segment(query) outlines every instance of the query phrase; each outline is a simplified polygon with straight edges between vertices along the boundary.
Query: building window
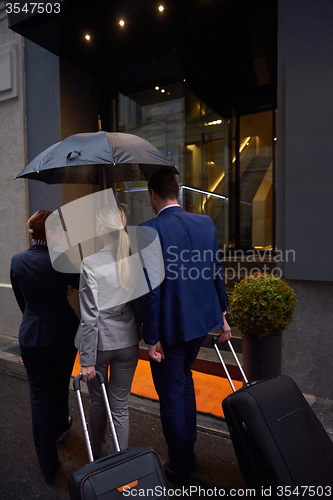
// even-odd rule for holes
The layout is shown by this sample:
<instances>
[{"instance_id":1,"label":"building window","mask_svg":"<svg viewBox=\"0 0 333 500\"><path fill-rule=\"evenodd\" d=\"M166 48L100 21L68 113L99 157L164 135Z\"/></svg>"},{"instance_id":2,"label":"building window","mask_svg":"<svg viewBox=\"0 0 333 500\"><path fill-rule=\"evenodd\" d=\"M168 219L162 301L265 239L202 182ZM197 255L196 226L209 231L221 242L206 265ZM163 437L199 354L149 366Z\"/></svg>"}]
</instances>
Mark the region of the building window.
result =
<instances>
[{"instance_id":1,"label":"building window","mask_svg":"<svg viewBox=\"0 0 333 500\"><path fill-rule=\"evenodd\" d=\"M236 164L236 168L239 168L239 202L240 230L239 239L241 248L273 249L274 243L273 220L274 160L273 116L273 111L268 111L247 115L239 117L239 160Z\"/></svg>"},{"instance_id":2,"label":"building window","mask_svg":"<svg viewBox=\"0 0 333 500\"><path fill-rule=\"evenodd\" d=\"M180 84L173 84L163 87L157 86L146 91L130 95L118 94L118 131L136 134L152 143L178 168L180 173L180 203L184 209L194 213L208 215L212 218L217 228L218 240L220 248L269 249L274 248L274 132L273 121L275 114L272 110L235 117L222 117L191 92ZM146 182L138 183L118 183L116 187L119 201L126 206L129 225L135 225L154 216L148 200Z\"/></svg>"}]
</instances>

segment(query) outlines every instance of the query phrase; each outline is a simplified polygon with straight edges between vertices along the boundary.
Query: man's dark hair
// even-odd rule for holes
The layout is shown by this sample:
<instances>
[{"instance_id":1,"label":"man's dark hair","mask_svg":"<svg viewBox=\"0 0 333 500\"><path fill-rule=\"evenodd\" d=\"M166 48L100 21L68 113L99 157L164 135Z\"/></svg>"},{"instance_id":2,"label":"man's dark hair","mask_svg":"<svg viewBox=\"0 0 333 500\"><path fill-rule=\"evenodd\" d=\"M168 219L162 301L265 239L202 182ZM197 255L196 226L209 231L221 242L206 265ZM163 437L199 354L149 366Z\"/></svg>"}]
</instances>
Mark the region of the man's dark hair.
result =
<instances>
[{"instance_id":1,"label":"man's dark hair","mask_svg":"<svg viewBox=\"0 0 333 500\"><path fill-rule=\"evenodd\" d=\"M179 192L179 186L176 177L175 171L168 167L161 167L152 174L148 182L148 190L150 191L151 189L158 194L158 196L164 200L170 200L177 199Z\"/></svg>"}]
</instances>

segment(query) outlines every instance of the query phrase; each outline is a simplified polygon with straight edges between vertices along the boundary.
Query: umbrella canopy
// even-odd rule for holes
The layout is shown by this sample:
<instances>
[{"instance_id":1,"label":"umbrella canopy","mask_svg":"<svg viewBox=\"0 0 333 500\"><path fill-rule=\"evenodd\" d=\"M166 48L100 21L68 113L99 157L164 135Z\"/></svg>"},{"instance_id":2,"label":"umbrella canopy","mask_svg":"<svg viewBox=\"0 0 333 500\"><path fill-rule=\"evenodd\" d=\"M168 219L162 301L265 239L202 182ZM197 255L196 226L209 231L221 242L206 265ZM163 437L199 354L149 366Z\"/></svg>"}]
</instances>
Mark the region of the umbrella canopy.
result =
<instances>
[{"instance_id":1,"label":"umbrella canopy","mask_svg":"<svg viewBox=\"0 0 333 500\"><path fill-rule=\"evenodd\" d=\"M123 133L113 133L101 131L93 133L83 133L70 136L62 141L51 146L41 153L33 160L27 166L16 178L27 178L42 181L48 184L71 183L94 184L106 187L107 183L126 181L144 181L149 179L154 170L163 166L172 168L178 173L175 166L162 155L159 150L147 141L135 135Z\"/></svg>"}]
</instances>

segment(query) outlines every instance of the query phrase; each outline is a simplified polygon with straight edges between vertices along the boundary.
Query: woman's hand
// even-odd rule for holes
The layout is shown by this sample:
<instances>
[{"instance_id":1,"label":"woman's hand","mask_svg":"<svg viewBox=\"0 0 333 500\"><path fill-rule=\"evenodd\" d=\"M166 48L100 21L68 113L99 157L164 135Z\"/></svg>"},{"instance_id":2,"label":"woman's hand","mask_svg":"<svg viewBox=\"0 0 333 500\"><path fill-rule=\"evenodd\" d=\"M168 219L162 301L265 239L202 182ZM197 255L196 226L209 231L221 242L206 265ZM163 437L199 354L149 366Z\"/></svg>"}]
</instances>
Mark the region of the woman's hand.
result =
<instances>
[{"instance_id":1,"label":"woman's hand","mask_svg":"<svg viewBox=\"0 0 333 500\"><path fill-rule=\"evenodd\" d=\"M81 366L82 380L85 382L94 378L95 376L96 378L95 366Z\"/></svg>"}]
</instances>

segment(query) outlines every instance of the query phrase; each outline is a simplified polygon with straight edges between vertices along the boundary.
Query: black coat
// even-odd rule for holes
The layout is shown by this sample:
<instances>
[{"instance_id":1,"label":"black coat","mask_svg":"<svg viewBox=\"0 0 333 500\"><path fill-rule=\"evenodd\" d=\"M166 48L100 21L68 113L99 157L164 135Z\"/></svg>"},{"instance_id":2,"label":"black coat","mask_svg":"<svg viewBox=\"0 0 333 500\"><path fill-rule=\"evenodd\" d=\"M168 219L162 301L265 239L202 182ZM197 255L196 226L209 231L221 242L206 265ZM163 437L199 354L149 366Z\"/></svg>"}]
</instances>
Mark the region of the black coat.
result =
<instances>
[{"instance_id":1,"label":"black coat","mask_svg":"<svg viewBox=\"0 0 333 500\"><path fill-rule=\"evenodd\" d=\"M22 321L19 332L19 341L22 346L31 347L39 347L59 344L73 340L78 326L79 321L73 309L69 304L67 298L68 284L77 289L79 288L79 273L74 266L67 262L67 270L71 269L72 273L65 273L57 272L52 266L47 246L36 244L25 251L13 256L11 264L10 277L15 296L23 315ZM61 259L67 260L66 254L61 254Z\"/></svg>"}]
</instances>

